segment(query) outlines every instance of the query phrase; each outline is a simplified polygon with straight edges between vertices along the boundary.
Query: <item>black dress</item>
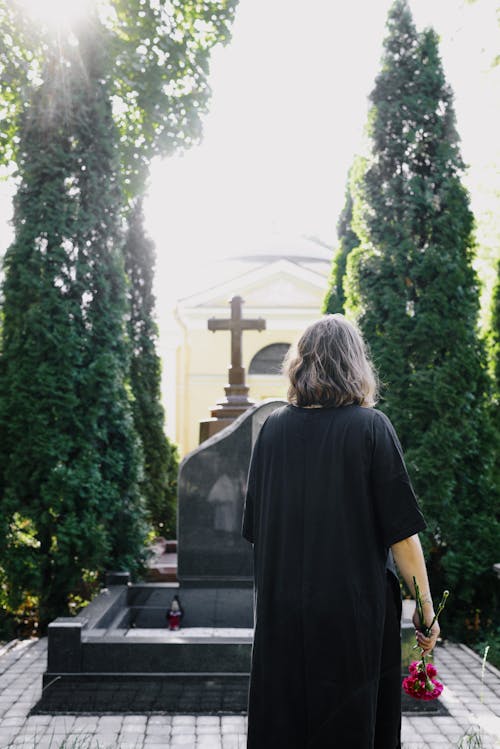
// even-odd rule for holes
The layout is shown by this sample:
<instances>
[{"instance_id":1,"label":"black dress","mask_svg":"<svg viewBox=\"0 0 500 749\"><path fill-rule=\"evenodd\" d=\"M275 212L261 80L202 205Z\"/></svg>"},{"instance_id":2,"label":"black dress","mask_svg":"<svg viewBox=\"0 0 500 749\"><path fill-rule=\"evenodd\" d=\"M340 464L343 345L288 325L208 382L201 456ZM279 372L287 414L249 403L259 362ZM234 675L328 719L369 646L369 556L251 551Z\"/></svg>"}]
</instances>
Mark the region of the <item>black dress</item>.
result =
<instances>
[{"instance_id":1,"label":"black dress","mask_svg":"<svg viewBox=\"0 0 500 749\"><path fill-rule=\"evenodd\" d=\"M252 749L373 749L387 591L386 561L390 545L424 529L425 523L411 487L397 436L388 418L377 410L356 406L305 409L289 405L274 411L263 425L252 454L243 522L243 536L254 545L255 625L248 709L248 746Z\"/></svg>"}]
</instances>

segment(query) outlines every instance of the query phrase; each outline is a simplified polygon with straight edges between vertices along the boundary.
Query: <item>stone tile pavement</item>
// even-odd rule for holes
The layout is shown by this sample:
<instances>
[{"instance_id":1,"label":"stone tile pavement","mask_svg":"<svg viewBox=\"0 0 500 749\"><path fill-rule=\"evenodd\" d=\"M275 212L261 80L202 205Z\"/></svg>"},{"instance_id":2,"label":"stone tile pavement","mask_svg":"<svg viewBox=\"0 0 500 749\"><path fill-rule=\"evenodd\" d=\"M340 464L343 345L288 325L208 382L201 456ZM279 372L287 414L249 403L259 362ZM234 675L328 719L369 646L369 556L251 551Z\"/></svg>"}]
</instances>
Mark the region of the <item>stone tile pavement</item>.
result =
<instances>
[{"instance_id":1,"label":"stone tile pavement","mask_svg":"<svg viewBox=\"0 0 500 749\"><path fill-rule=\"evenodd\" d=\"M111 749L174 749L182 747L190 749L246 749L246 718L242 716L150 715L42 715L29 717L28 713L39 697L41 689L41 677L46 661L46 639L23 641L0 651L0 749ZM445 747L459 747L463 749L492 749L500 746L500 672L487 664L483 679L481 659L463 645L448 645L437 648L435 660L440 676L445 684L442 700L449 712L449 716L432 717L419 715L403 718L403 749L441 749Z\"/></svg>"}]
</instances>

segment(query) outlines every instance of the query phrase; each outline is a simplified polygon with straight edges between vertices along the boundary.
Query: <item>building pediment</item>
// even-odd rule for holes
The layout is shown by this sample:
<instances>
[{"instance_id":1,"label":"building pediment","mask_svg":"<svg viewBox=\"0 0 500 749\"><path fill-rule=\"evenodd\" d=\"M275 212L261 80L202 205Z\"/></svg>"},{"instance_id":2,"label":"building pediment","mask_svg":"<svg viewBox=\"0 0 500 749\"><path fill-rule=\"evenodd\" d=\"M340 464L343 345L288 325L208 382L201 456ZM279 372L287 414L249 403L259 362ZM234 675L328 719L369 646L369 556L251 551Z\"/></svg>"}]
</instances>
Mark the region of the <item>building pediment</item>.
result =
<instances>
[{"instance_id":1,"label":"building pediment","mask_svg":"<svg viewBox=\"0 0 500 749\"><path fill-rule=\"evenodd\" d=\"M310 308L319 308L327 287L327 274L314 271L287 260L279 260L238 276L210 289L182 300L178 303L178 309L184 311L226 309L228 301L235 294L243 297L246 311L252 308Z\"/></svg>"}]
</instances>

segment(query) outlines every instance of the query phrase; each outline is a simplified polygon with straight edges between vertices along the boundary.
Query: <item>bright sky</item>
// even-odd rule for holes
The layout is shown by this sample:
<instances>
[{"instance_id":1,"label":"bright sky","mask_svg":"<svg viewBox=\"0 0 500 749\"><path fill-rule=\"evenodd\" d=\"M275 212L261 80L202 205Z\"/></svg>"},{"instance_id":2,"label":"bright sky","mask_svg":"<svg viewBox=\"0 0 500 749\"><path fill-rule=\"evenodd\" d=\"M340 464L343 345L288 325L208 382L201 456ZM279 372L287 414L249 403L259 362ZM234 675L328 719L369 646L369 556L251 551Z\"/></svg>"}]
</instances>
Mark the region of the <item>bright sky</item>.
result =
<instances>
[{"instance_id":1,"label":"bright sky","mask_svg":"<svg viewBox=\"0 0 500 749\"><path fill-rule=\"evenodd\" d=\"M177 298L197 289L196 269L202 262L229 254L260 241L268 242L273 235L290 237L308 233L334 245L336 223L343 199L347 172L355 152L361 149L369 94L378 71L389 0L247 0L239 0L231 45L213 53L211 81L213 93L202 145L184 155L153 164L150 193L146 206L147 227L158 248L157 290L159 319L173 307ZM491 60L500 52L500 35L495 13L496 0L478 0L474 5L461 0L412 0L411 4L418 27L433 25L441 36L446 75L455 92L458 121L466 161L474 166L468 178L476 205L479 198L478 182L482 182L481 201L491 200L493 182L500 188L500 179L490 163L500 164L498 137L500 130L500 68L490 71ZM0 217L10 214L8 185L0 183ZM0 226L3 249L9 243L8 231Z\"/></svg>"},{"instance_id":2,"label":"bright sky","mask_svg":"<svg viewBox=\"0 0 500 749\"><path fill-rule=\"evenodd\" d=\"M240 0L231 45L214 53L211 78L213 93L210 114L206 117L203 144L184 155L154 164L147 213L148 227L156 243L158 255L157 290L160 311L166 311L178 297L188 293L196 282L193 270L206 259L229 255L245 246L278 235L312 234L334 245L337 218L343 204L346 176L355 152L361 150L369 95L379 68L386 16L392 0L307 0ZM500 68L488 73L491 61L500 50L500 36L495 14L496 0L481 0L473 5L457 0L413 0L411 4L418 28L432 24L440 34L446 74L456 94L458 124L466 160L476 165L470 181L481 179L495 149L498 156Z\"/></svg>"}]
</instances>

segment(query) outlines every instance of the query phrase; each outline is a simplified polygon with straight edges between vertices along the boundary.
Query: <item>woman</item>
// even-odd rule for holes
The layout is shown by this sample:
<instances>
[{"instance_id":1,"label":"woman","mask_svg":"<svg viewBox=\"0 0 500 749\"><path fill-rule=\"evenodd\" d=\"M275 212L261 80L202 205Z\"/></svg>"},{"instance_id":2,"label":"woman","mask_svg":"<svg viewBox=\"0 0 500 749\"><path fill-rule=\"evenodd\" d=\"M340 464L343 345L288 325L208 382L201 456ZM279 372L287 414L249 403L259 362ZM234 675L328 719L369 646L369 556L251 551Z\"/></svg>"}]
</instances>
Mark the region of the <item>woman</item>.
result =
<instances>
[{"instance_id":1,"label":"woman","mask_svg":"<svg viewBox=\"0 0 500 749\"><path fill-rule=\"evenodd\" d=\"M243 522L243 536L254 545L255 626L248 710L248 747L252 749L394 749L400 746L401 698L399 622L400 594L392 556L412 593L414 574L422 592L426 625L433 619L433 607L418 532L426 527L405 468L400 444L388 417L374 409L377 382L359 331L341 315L329 315L310 326L302 335L295 354L289 356L285 367L290 381L287 405L273 412L262 427L252 454ZM433 648L440 630L436 623L429 639L417 630L417 641L425 653Z\"/></svg>"}]
</instances>

